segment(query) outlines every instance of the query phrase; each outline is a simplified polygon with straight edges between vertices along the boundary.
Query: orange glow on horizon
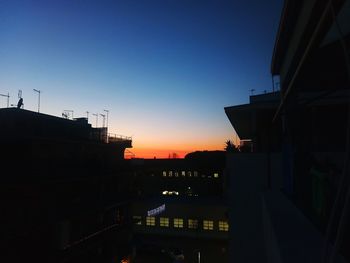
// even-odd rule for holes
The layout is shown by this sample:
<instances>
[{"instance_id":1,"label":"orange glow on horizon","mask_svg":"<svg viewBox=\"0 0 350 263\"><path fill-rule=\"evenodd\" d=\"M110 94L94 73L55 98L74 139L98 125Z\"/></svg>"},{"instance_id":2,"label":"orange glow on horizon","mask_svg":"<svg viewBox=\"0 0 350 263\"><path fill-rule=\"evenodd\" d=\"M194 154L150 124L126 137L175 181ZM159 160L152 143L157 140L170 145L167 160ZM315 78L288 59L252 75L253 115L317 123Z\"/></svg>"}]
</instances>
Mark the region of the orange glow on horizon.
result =
<instances>
[{"instance_id":1,"label":"orange glow on horizon","mask_svg":"<svg viewBox=\"0 0 350 263\"><path fill-rule=\"evenodd\" d=\"M179 150L175 149L160 149L144 148L134 147L136 148L131 148L125 151L125 158L127 159L134 158L157 159L170 158L168 157L173 158L174 154L176 154L176 158L183 158L189 153L197 151L203 151L207 150L210 151L219 150L223 150L223 146L221 147L203 147L195 149L183 149ZM134 154L135 156L131 155Z\"/></svg>"}]
</instances>

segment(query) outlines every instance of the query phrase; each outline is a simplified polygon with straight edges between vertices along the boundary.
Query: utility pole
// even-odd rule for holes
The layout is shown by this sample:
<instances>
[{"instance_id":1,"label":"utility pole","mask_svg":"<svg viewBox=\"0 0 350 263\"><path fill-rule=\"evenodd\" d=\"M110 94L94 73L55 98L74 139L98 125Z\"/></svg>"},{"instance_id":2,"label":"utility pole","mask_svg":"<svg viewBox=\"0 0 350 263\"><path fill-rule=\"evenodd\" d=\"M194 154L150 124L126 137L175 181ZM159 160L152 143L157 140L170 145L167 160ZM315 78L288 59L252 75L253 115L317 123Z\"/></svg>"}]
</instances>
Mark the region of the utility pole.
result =
<instances>
[{"instance_id":1,"label":"utility pole","mask_svg":"<svg viewBox=\"0 0 350 263\"><path fill-rule=\"evenodd\" d=\"M9 106L9 99L10 97L8 92L6 96L5 94L0 94L0 96L7 97L7 109Z\"/></svg>"},{"instance_id":2,"label":"utility pole","mask_svg":"<svg viewBox=\"0 0 350 263\"><path fill-rule=\"evenodd\" d=\"M32 90L38 93L38 114L40 111L40 98L41 90L34 89Z\"/></svg>"}]
</instances>

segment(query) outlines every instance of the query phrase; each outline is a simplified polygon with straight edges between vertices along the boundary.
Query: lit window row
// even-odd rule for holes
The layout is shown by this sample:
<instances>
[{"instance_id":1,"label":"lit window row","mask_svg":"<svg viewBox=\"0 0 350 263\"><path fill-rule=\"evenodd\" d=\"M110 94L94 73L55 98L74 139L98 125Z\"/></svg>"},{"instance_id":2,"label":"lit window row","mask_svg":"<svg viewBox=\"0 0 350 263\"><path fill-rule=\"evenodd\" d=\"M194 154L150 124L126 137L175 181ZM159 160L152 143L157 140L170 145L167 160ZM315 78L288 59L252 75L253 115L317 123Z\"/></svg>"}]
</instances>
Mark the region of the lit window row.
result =
<instances>
[{"instance_id":1,"label":"lit window row","mask_svg":"<svg viewBox=\"0 0 350 263\"><path fill-rule=\"evenodd\" d=\"M214 228L214 222L210 220L203 220L203 229L206 230L213 230Z\"/></svg>"},{"instance_id":2,"label":"lit window row","mask_svg":"<svg viewBox=\"0 0 350 263\"><path fill-rule=\"evenodd\" d=\"M155 217L149 216L151 217L146 217L146 225L151 226L155 226Z\"/></svg>"},{"instance_id":3,"label":"lit window row","mask_svg":"<svg viewBox=\"0 0 350 263\"><path fill-rule=\"evenodd\" d=\"M174 171L163 171L162 174L163 177L198 177L207 178L219 178L219 173L217 172L208 175L204 174L199 175L198 171L180 171L182 172Z\"/></svg>"},{"instance_id":4,"label":"lit window row","mask_svg":"<svg viewBox=\"0 0 350 263\"><path fill-rule=\"evenodd\" d=\"M229 225L227 221L219 221L219 230L222 231L228 231L229 229Z\"/></svg>"},{"instance_id":5,"label":"lit window row","mask_svg":"<svg viewBox=\"0 0 350 263\"><path fill-rule=\"evenodd\" d=\"M163 227L169 227L169 218L164 217L160 217L160 226Z\"/></svg>"},{"instance_id":6,"label":"lit window row","mask_svg":"<svg viewBox=\"0 0 350 263\"><path fill-rule=\"evenodd\" d=\"M174 227L177 228L183 228L183 219L181 218L174 218L174 222L173 220L174 224Z\"/></svg>"},{"instance_id":7,"label":"lit window row","mask_svg":"<svg viewBox=\"0 0 350 263\"><path fill-rule=\"evenodd\" d=\"M184 228L184 221L186 221L182 218L174 218L171 220L167 217L159 217L159 226L162 227L170 227L170 222L172 222L172 226L175 228ZM212 220L203 220L202 222L202 226L203 230L210 231L214 230L214 221ZM199 220L197 219L188 219L187 222L187 227L190 229L198 229L199 227ZM226 221L218 221L218 230L221 231L225 231L225 232L229 231L229 223ZM156 217L151 216L147 216L146 219L146 226L156 226ZM133 216L133 221L135 225L142 225L142 217L140 216Z\"/></svg>"}]
</instances>

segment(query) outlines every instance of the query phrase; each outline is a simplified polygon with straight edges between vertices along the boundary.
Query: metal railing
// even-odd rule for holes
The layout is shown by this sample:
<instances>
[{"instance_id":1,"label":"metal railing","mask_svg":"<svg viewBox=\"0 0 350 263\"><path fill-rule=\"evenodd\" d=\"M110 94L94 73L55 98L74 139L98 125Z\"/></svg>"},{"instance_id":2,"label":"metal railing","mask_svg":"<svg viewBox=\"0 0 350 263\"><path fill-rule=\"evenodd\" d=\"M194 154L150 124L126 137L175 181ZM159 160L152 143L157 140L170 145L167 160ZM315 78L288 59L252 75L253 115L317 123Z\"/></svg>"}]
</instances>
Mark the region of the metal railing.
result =
<instances>
[{"instance_id":1,"label":"metal railing","mask_svg":"<svg viewBox=\"0 0 350 263\"><path fill-rule=\"evenodd\" d=\"M132 137L121 135L116 134L112 133L108 133L108 142L112 142L125 141L132 141Z\"/></svg>"}]
</instances>

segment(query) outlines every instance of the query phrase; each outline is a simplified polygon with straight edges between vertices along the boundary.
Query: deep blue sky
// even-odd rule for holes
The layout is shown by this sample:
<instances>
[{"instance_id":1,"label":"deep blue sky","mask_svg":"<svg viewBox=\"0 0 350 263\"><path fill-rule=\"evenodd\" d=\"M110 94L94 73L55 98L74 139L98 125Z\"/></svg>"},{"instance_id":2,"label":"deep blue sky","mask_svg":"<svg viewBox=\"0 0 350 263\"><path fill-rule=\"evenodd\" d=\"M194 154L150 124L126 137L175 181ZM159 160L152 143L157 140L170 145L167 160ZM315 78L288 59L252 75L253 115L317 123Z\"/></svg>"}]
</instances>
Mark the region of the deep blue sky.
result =
<instances>
[{"instance_id":1,"label":"deep blue sky","mask_svg":"<svg viewBox=\"0 0 350 263\"><path fill-rule=\"evenodd\" d=\"M180 150L220 148L226 139L233 138L234 133L224 112L223 107L248 102L250 88L260 92L271 89L270 63L283 0L209 1L173 0L153 1L85 1L81 0L59 1L0 1L0 94L10 92L12 104L17 102L17 90L22 88L25 108L36 111L36 95L31 89L42 89L42 112L60 116L63 109L74 109L74 116L85 115L85 111L104 113L103 109L110 109L111 132L133 135L135 148L173 149ZM6 99L0 96L0 107L4 107Z\"/></svg>"}]
</instances>

